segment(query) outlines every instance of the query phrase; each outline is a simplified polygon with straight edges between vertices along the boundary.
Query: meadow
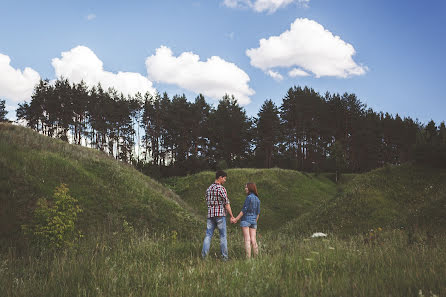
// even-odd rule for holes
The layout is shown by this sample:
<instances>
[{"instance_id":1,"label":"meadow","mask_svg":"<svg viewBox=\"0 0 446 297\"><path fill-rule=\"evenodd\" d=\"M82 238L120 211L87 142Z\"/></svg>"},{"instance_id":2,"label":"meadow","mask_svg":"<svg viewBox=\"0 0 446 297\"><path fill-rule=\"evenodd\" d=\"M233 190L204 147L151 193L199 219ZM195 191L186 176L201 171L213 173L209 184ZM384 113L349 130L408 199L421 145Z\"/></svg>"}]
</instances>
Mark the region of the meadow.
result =
<instances>
[{"instance_id":1,"label":"meadow","mask_svg":"<svg viewBox=\"0 0 446 297\"><path fill-rule=\"evenodd\" d=\"M220 258L218 235L214 235L209 258L203 261L200 256L205 227L205 212L204 191L213 180L214 173L209 171L183 177L170 178L158 182L103 153L45 137L22 127L0 124L0 296L419 296L446 296L446 171L407 164L388 166L367 173L343 175L340 183L334 183L332 173L313 174L281 169L228 169L228 180L226 184L234 214L239 212L244 200L243 188L245 181L257 182L262 203L258 230L259 258L245 259L241 230L237 225L228 225L229 261L223 262ZM83 210L75 225L85 236L64 249L37 245L23 234L21 225L30 223L38 197L50 197L59 183L66 183ZM312 232L328 233L327 238L311 238Z\"/></svg>"},{"instance_id":2,"label":"meadow","mask_svg":"<svg viewBox=\"0 0 446 297\"><path fill-rule=\"evenodd\" d=\"M198 236L190 240L178 240L175 233L155 235L127 233L116 235L112 238L101 236L83 242L74 250L65 250L55 254L45 253L23 256L16 255L13 250L1 255L0 266L0 296L202 296L433 296L445 296L446 237L439 237L429 241L408 242L407 232L400 230L382 231L377 241L365 243L363 235L340 239L332 235L322 239L284 236L276 233L259 233L260 256L246 261L243 252L242 236L237 226L230 229L229 240L230 259L227 263L220 260L217 239L212 242L210 257L203 261L199 256L202 238Z\"/></svg>"}]
</instances>

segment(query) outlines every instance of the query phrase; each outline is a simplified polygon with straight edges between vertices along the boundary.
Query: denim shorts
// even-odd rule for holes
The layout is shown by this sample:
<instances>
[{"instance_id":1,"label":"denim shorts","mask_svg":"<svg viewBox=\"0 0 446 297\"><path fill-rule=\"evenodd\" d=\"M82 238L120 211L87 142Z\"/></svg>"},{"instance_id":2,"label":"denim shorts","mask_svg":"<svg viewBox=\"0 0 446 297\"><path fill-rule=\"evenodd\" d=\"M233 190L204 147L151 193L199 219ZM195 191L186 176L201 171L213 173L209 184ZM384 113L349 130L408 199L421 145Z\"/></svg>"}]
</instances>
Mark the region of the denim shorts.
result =
<instances>
[{"instance_id":1,"label":"denim shorts","mask_svg":"<svg viewBox=\"0 0 446 297\"><path fill-rule=\"evenodd\" d=\"M248 227L252 229L257 229L257 223L253 223L246 221L241 221L240 224L241 227Z\"/></svg>"}]
</instances>

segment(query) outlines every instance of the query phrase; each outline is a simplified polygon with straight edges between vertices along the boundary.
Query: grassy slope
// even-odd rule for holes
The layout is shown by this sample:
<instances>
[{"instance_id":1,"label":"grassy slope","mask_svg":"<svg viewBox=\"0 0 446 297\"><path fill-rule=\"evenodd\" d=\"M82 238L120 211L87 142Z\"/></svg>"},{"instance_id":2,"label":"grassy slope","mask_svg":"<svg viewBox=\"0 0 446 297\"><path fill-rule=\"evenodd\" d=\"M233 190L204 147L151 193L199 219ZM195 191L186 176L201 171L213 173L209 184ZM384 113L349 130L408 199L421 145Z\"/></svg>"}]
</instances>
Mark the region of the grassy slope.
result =
<instances>
[{"instance_id":1,"label":"grassy slope","mask_svg":"<svg viewBox=\"0 0 446 297\"><path fill-rule=\"evenodd\" d=\"M231 204L234 215L238 214L245 200L244 185L250 181L256 183L261 201L261 217L259 220L259 227L264 230L268 230L275 229L281 226L286 222L309 211L318 205L326 201L335 195L337 191L335 183L326 177L310 175L295 171L279 169L229 169L227 181L225 184ZM196 214L200 215L204 218L206 214L206 204L204 198L204 194L207 187L215 180L215 173L207 171L184 177L177 177L168 179L164 182L170 187L190 205L194 207Z\"/></svg>"},{"instance_id":2,"label":"grassy slope","mask_svg":"<svg viewBox=\"0 0 446 297\"><path fill-rule=\"evenodd\" d=\"M205 216L204 191L214 179L214 172L202 172L191 176L171 178L165 181L166 185L175 191L182 199L162 185L98 151L69 144L40 135L28 129L6 124L0 124L0 237L11 236L29 219L31 210L37 198L51 196L56 186L63 182L67 184L73 197L78 198L84 210L80 221L83 227L111 225L116 229L125 219L136 225L158 231L165 229L180 231L197 227ZM261 218L258 224L262 230L279 230L294 234L322 231L338 231L344 233L355 233L378 227L424 226L434 229L446 227L446 170L420 168L407 164L400 166L387 167L359 175L344 176L344 183L339 187L325 174L317 176L294 171L278 169L229 169L226 185L234 214L238 214L244 201L244 184L249 181L257 183L262 204Z\"/></svg>"},{"instance_id":3,"label":"grassy slope","mask_svg":"<svg viewBox=\"0 0 446 297\"><path fill-rule=\"evenodd\" d=\"M379 227L394 228L422 228L440 232L446 225L446 170L419 167L408 164L398 166L390 166L364 174L344 176L344 181L338 187L324 174L318 176L280 169L228 169L228 180L226 184L234 215L238 214L244 200L243 186L248 181L256 182L262 204L261 217L258 225L264 230L279 230L289 234L307 234L319 231L334 231L344 234L352 234ZM204 197L205 190L214 177L212 172L204 172L194 175L172 178L164 181L189 204L196 209L197 214L204 216L206 212Z\"/></svg>"},{"instance_id":4,"label":"grassy slope","mask_svg":"<svg viewBox=\"0 0 446 297\"><path fill-rule=\"evenodd\" d=\"M124 219L139 227L145 227L153 231L170 230L185 231L194 229L199 221L184 208L188 206L175 194L160 184L130 167L98 151L70 144L43 136L29 129L8 124L0 124L0 238L9 238L19 233L20 225L28 221L36 200L41 197L51 197L56 186L66 182L72 196L78 199L84 211L80 218L80 224L84 230L91 228L120 228Z\"/></svg>"},{"instance_id":5,"label":"grassy slope","mask_svg":"<svg viewBox=\"0 0 446 297\"><path fill-rule=\"evenodd\" d=\"M345 233L363 232L370 229L379 227L421 229L431 232L443 231L446 226L446 170L419 167L409 164L398 166L389 166L359 175L346 184L342 192L337 195L326 204L322 204L303 216L297 218L288 224L283 230L292 233L311 232L324 230Z\"/></svg>"}]
</instances>

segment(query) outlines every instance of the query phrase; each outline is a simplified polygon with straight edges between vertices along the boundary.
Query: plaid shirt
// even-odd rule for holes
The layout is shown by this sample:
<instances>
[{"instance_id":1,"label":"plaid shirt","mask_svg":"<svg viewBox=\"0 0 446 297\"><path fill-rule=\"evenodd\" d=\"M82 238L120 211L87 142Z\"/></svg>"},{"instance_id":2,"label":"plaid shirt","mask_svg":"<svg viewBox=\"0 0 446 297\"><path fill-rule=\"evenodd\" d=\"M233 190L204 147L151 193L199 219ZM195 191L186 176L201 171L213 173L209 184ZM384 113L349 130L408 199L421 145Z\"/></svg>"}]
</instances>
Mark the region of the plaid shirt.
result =
<instances>
[{"instance_id":1,"label":"plaid shirt","mask_svg":"<svg viewBox=\"0 0 446 297\"><path fill-rule=\"evenodd\" d=\"M208 209L207 218L215 217L220 216L226 216L225 205L229 203L226 190L223 186L215 183L211 184L206 192L206 196L205 196L207 204Z\"/></svg>"}]
</instances>

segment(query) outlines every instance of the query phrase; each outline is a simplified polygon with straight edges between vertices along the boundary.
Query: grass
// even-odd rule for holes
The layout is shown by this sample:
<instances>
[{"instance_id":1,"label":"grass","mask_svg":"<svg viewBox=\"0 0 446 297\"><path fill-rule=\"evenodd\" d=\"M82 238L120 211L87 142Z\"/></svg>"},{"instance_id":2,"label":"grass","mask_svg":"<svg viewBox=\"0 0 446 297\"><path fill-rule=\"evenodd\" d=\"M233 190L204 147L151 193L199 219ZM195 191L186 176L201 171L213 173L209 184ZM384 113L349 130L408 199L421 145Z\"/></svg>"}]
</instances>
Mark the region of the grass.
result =
<instances>
[{"instance_id":1,"label":"grass","mask_svg":"<svg viewBox=\"0 0 446 297\"><path fill-rule=\"evenodd\" d=\"M335 183L327 177L323 175L317 176L313 174L307 174L295 171L274 168L276 169L231 169L227 170L228 177L224 186L227 190L234 216L238 214L242 207L246 196L244 192L244 185L248 182L255 182L257 186L261 203L261 215L259 222L268 230L277 229L288 221L307 212L315 206L325 202L337 193L337 187ZM206 213L206 205L204 195L207 188L215 179L215 172L208 171L184 177L176 177L164 180L164 183L178 194L185 201L194 208L196 214L205 217Z\"/></svg>"},{"instance_id":2,"label":"grass","mask_svg":"<svg viewBox=\"0 0 446 297\"><path fill-rule=\"evenodd\" d=\"M433 240L408 244L407 232L399 230L382 231L381 238L372 244L365 244L363 236L354 236L347 239L332 237L325 239L314 239L299 237L288 237L272 232L262 233L259 239L260 257L249 260L244 259L241 231L232 226L229 238L230 261L224 262L218 258L218 243L215 236L211 248L211 255L205 262L199 258L202 237L196 237L191 240L177 240L170 234L152 235L118 234L113 238L100 237L84 241L78 249L59 253L23 257L15 255L13 250L0 257L0 296L204 296L405 296L418 296L420 290L427 296L445 296L444 272L446 267L445 237L438 237Z\"/></svg>"},{"instance_id":3,"label":"grass","mask_svg":"<svg viewBox=\"0 0 446 297\"><path fill-rule=\"evenodd\" d=\"M333 182L332 174L324 173L317 175L279 169L229 169L226 186L234 214L238 214L245 199L244 184L249 181L257 183L262 204L258 233L260 257L250 260L245 259L241 232L238 226L230 225L228 229L230 262L222 262L219 258L218 235L214 236L209 258L205 261L199 258L204 234L206 207L203 194L214 178L214 172L202 172L194 175L166 179L163 185L98 151L69 144L40 135L28 129L7 124L0 125L0 296L297 296L446 296L444 277L446 269L446 170L418 167L408 164L387 167L363 174L343 175L340 185ZM20 225L28 222L35 202L40 197L51 197L55 187L62 183L68 184L72 196L78 199L83 210L79 225L86 236L72 249L42 251L26 244L19 245ZM330 235L325 239L312 239L308 236L315 231L325 231ZM365 231L382 226L385 231L369 233Z\"/></svg>"},{"instance_id":4,"label":"grass","mask_svg":"<svg viewBox=\"0 0 446 297\"><path fill-rule=\"evenodd\" d=\"M341 234L354 234L381 227L410 229L412 233L417 229L425 230L431 233L444 233L446 226L446 170L420 167L409 164L395 166L389 166L371 171L357 176L343 186L342 191L326 202L315 207L307 213L288 222L281 231L290 234L321 231L334 232Z\"/></svg>"},{"instance_id":5,"label":"grass","mask_svg":"<svg viewBox=\"0 0 446 297\"><path fill-rule=\"evenodd\" d=\"M62 183L67 184L71 195L79 200L80 206L84 211L79 218L80 227L87 234L89 229L118 230L125 219L138 229L146 228L155 232L175 229L186 235L196 231L199 221L191 212L187 211L187 205L174 193L160 184L129 166L93 149L73 145L41 135L29 129L2 123L0 127L0 165L2 169L0 173L0 239L17 240L20 233L20 226L29 222L36 200L41 197L51 197L55 188Z\"/></svg>"}]
</instances>

